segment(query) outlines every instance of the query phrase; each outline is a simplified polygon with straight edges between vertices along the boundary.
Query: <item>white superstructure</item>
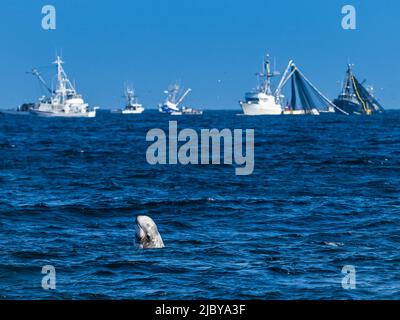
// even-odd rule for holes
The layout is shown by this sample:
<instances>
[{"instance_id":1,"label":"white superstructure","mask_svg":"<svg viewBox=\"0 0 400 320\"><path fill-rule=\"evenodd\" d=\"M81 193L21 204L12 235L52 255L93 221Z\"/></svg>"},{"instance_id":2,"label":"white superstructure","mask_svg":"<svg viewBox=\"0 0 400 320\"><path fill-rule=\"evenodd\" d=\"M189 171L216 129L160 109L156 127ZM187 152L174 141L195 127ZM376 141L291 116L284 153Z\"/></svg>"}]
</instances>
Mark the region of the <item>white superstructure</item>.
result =
<instances>
[{"instance_id":1,"label":"white superstructure","mask_svg":"<svg viewBox=\"0 0 400 320\"><path fill-rule=\"evenodd\" d=\"M254 91L246 93L244 100L239 102L245 115L282 115L283 109L275 95L272 93L271 86L271 78L280 74L275 72L271 72L270 65L269 56L267 56L264 62L263 67L263 71L257 74L259 79L259 83L257 87Z\"/></svg>"}]
</instances>

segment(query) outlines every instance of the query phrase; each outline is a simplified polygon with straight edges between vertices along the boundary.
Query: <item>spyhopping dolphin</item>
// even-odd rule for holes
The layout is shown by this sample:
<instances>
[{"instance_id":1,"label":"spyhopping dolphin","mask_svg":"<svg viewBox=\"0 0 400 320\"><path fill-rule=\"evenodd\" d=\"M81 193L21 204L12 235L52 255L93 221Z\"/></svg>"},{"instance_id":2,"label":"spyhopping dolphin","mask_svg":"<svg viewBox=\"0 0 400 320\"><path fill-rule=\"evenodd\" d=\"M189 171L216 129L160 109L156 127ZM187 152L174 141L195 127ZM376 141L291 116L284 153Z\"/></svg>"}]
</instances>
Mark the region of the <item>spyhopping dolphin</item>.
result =
<instances>
[{"instance_id":1,"label":"spyhopping dolphin","mask_svg":"<svg viewBox=\"0 0 400 320\"><path fill-rule=\"evenodd\" d=\"M136 221L135 231L136 229L135 243L136 247L143 249L156 249L165 247L162 239L157 227L155 223L150 217L146 216L137 216Z\"/></svg>"}]
</instances>

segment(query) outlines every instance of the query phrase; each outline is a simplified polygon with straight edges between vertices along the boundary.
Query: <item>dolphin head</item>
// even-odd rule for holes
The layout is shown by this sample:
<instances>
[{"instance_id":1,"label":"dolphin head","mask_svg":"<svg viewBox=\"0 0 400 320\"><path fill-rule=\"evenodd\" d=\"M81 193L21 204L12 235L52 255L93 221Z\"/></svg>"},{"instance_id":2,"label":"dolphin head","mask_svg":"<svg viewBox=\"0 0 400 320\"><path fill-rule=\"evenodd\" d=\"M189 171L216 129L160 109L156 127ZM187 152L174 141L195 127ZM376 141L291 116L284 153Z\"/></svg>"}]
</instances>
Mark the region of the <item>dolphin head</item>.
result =
<instances>
[{"instance_id":1,"label":"dolphin head","mask_svg":"<svg viewBox=\"0 0 400 320\"><path fill-rule=\"evenodd\" d=\"M136 229L135 243L137 247L143 249L147 249L164 248L164 244L160 234L159 233L157 226L153 220L149 217L145 216L138 216L136 219L135 231Z\"/></svg>"}]
</instances>

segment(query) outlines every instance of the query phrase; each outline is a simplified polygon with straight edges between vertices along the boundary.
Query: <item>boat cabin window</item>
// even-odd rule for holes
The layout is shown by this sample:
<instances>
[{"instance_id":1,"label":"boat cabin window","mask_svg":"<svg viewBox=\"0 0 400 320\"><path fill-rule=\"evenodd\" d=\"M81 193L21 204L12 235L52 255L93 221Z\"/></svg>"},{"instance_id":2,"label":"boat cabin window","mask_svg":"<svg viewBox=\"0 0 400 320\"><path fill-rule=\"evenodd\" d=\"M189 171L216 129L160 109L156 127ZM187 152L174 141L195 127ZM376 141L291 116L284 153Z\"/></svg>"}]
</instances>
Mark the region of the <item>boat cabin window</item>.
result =
<instances>
[{"instance_id":1,"label":"boat cabin window","mask_svg":"<svg viewBox=\"0 0 400 320\"><path fill-rule=\"evenodd\" d=\"M250 101L252 101L257 102L261 99L254 97L249 97L245 100Z\"/></svg>"}]
</instances>

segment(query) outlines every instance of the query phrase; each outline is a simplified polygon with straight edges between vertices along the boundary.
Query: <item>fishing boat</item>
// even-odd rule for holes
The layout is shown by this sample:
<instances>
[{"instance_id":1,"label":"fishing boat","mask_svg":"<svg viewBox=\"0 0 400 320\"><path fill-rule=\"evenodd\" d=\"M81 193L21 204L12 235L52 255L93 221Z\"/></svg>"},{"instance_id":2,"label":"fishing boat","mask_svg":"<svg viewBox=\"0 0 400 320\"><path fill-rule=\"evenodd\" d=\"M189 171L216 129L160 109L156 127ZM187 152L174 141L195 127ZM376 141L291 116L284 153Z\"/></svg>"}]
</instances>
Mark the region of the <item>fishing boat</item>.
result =
<instances>
[{"instance_id":1,"label":"fishing boat","mask_svg":"<svg viewBox=\"0 0 400 320\"><path fill-rule=\"evenodd\" d=\"M245 115L253 116L258 115L281 115L283 111L282 107L277 101L275 95L273 95L271 87L271 79L280 74L276 72L271 72L270 67L270 62L268 54L265 60L264 60L262 73L256 73L258 80L258 84L256 89L252 91L245 94L244 101L240 101L239 103Z\"/></svg>"},{"instance_id":2,"label":"fishing boat","mask_svg":"<svg viewBox=\"0 0 400 320\"><path fill-rule=\"evenodd\" d=\"M140 114L144 112L144 110L143 105L139 103L137 97L134 92L134 90L130 88L126 88L125 93L126 105L124 109L122 110L117 110L112 112L114 113L118 113L126 115L129 114Z\"/></svg>"},{"instance_id":3,"label":"fishing boat","mask_svg":"<svg viewBox=\"0 0 400 320\"><path fill-rule=\"evenodd\" d=\"M375 113L383 113L384 109L374 96L372 90L367 87L364 87L364 82L360 83L354 74L352 68L353 66L349 64L347 68L343 85L342 91L338 97L333 102L337 107L344 111L348 114L353 115L371 115Z\"/></svg>"},{"instance_id":4,"label":"fishing boat","mask_svg":"<svg viewBox=\"0 0 400 320\"><path fill-rule=\"evenodd\" d=\"M43 117L96 117L97 108L90 109L88 104L84 101L82 96L77 92L67 76L62 65L65 64L58 55L54 63L57 68L57 81L55 90L52 90L46 83L38 71L35 68L31 73L37 77L41 83L48 91L49 95L41 97L38 104L36 104L34 108L30 109L30 113Z\"/></svg>"},{"instance_id":5,"label":"fishing boat","mask_svg":"<svg viewBox=\"0 0 400 320\"><path fill-rule=\"evenodd\" d=\"M166 99L163 104L159 104L159 112L164 114L175 115L201 115L203 112L200 110L189 107L180 107L186 97L192 91L189 87L184 93L180 95L181 90L179 85L175 84L167 88L169 89L163 92L168 95Z\"/></svg>"},{"instance_id":6,"label":"fishing boat","mask_svg":"<svg viewBox=\"0 0 400 320\"><path fill-rule=\"evenodd\" d=\"M0 110L0 113L11 115L28 115L30 114L30 110L33 110L35 106L35 103L24 103L15 109Z\"/></svg>"},{"instance_id":7,"label":"fishing boat","mask_svg":"<svg viewBox=\"0 0 400 320\"><path fill-rule=\"evenodd\" d=\"M196 109L189 107L183 106L185 107L182 107L181 111L183 115L202 115L203 113L203 111L198 109Z\"/></svg>"}]
</instances>

